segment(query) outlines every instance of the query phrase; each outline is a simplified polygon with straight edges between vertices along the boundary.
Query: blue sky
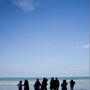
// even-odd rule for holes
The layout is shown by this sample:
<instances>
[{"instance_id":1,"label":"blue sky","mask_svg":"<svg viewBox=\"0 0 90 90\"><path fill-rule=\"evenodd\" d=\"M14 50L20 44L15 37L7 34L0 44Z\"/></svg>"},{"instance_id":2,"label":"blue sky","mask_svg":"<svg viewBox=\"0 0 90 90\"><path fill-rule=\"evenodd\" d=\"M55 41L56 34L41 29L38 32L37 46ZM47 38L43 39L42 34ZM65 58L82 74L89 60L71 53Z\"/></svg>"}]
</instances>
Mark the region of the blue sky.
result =
<instances>
[{"instance_id":1,"label":"blue sky","mask_svg":"<svg viewBox=\"0 0 90 90\"><path fill-rule=\"evenodd\" d=\"M0 0L0 77L29 77L52 76L89 76L89 51L90 47L89 38L89 0Z\"/></svg>"}]
</instances>

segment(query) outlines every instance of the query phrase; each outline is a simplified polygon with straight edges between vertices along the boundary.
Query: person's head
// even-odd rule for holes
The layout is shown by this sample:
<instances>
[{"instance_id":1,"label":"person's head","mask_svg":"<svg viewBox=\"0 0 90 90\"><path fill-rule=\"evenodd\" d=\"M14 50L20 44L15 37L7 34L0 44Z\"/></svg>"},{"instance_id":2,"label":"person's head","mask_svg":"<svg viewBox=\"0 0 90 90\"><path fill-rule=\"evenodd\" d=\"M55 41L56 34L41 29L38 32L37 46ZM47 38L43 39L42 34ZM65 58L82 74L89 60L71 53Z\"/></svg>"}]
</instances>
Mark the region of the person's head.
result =
<instances>
[{"instance_id":1,"label":"person's head","mask_svg":"<svg viewBox=\"0 0 90 90\"><path fill-rule=\"evenodd\" d=\"M26 79L25 78L25 83L29 84L28 83L28 80Z\"/></svg>"},{"instance_id":2,"label":"person's head","mask_svg":"<svg viewBox=\"0 0 90 90\"><path fill-rule=\"evenodd\" d=\"M45 80L45 77L42 79Z\"/></svg>"},{"instance_id":3,"label":"person's head","mask_svg":"<svg viewBox=\"0 0 90 90\"><path fill-rule=\"evenodd\" d=\"M52 80L54 80L53 76L51 79Z\"/></svg>"},{"instance_id":4,"label":"person's head","mask_svg":"<svg viewBox=\"0 0 90 90\"><path fill-rule=\"evenodd\" d=\"M57 76L55 79L57 80Z\"/></svg>"},{"instance_id":5,"label":"person's head","mask_svg":"<svg viewBox=\"0 0 90 90\"><path fill-rule=\"evenodd\" d=\"M20 82L21 83L22 83L21 79Z\"/></svg>"},{"instance_id":6,"label":"person's head","mask_svg":"<svg viewBox=\"0 0 90 90\"><path fill-rule=\"evenodd\" d=\"M38 77L37 80L38 81L39 81Z\"/></svg>"},{"instance_id":7,"label":"person's head","mask_svg":"<svg viewBox=\"0 0 90 90\"><path fill-rule=\"evenodd\" d=\"M66 80L63 80L63 83L66 83Z\"/></svg>"}]
</instances>

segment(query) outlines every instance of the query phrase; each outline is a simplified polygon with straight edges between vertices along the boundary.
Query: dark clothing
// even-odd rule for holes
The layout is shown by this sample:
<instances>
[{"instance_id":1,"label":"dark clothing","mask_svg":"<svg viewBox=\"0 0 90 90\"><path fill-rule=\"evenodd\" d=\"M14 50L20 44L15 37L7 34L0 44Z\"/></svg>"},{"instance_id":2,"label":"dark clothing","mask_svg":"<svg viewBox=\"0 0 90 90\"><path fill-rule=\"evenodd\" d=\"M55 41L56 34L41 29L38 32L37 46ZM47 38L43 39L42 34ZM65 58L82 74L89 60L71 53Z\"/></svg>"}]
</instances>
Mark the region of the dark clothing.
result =
<instances>
[{"instance_id":1,"label":"dark clothing","mask_svg":"<svg viewBox=\"0 0 90 90\"><path fill-rule=\"evenodd\" d=\"M66 88L67 84L68 83L63 83L61 84L62 90L67 90L67 86Z\"/></svg>"},{"instance_id":2,"label":"dark clothing","mask_svg":"<svg viewBox=\"0 0 90 90\"><path fill-rule=\"evenodd\" d=\"M22 90L22 84L18 84L17 87L18 85L18 90Z\"/></svg>"},{"instance_id":3,"label":"dark clothing","mask_svg":"<svg viewBox=\"0 0 90 90\"><path fill-rule=\"evenodd\" d=\"M40 90L41 83L38 81L36 81L34 86L35 90Z\"/></svg>"},{"instance_id":4,"label":"dark clothing","mask_svg":"<svg viewBox=\"0 0 90 90\"><path fill-rule=\"evenodd\" d=\"M53 78L50 82L50 89L52 89L50 90L55 89L55 82Z\"/></svg>"},{"instance_id":5,"label":"dark clothing","mask_svg":"<svg viewBox=\"0 0 90 90\"><path fill-rule=\"evenodd\" d=\"M27 80L25 80L24 85L24 90L29 90L29 84Z\"/></svg>"},{"instance_id":6,"label":"dark clothing","mask_svg":"<svg viewBox=\"0 0 90 90\"><path fill-rule=\"evenodd\" d=\"M62 90L67 90L67 82L64 80L62 84L61 83Z\"/></svg>"},{"instance_id":7,"label":"dark clothing","mask_svg":"<svg viewBox=\"0 0 90 90\"><path fill-rule=\"evenodd\" d=\"M18 86L18 90L22 90L22 82L20 82L16 85Z\"/></svg>"},{"instance_id":8,"label":"dark clothing","mask_svg":"<svg viewBox=\"0 0 90 90\"><path fill-rule=\"evenodd\" d=\"M29 86L28 85L24 85L24 90L29 90Z\"/></svg>"},{"instance_id":9,"label":"dark clothing","mask_svg":"<svg viewBox=\"0 0 90 90\"><path fill-rule=\"evenodd\" d=\"M47 90L47 81L48 81L45 77L42 82L41 89L42 90Z\"/></svg>"},{"instance_id":10,"label":"dark clothing","mask_svg":"<svg viewBox=\"0 0 90 90\"><path fill-rule=\"evenodd\" d=\"M47 86L45 85L41 85L41 90L47 90Z\"/></svg>"},{"instance_id":11,"label":"dark clothing","mask_svg":"<svg viewBox=\"0 0 90 90\"><path fill-rule=\"evenodd\" d=\"M58 90L59 88L59 80L57 79L53 82L55 82L55 90Z\"/></svg>"},{"instance_id":12,"label":"dark clothing","mask_svg":"<svg viewBox=\"0 0 90 90\"><path fill-rule=\"evenodd\" d=\"M70 82L70 86L71 90L73 90L75 82L72 80Z\"/></svg>"}]
</instances>

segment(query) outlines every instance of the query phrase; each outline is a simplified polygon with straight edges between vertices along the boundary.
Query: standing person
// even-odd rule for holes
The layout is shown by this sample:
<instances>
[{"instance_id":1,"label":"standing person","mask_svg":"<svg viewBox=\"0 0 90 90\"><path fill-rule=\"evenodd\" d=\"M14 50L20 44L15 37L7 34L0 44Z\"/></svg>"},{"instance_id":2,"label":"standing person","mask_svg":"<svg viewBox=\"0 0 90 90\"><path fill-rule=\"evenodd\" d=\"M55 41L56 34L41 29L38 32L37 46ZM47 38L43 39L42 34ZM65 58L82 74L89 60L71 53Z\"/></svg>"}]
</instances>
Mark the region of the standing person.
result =
<instances>
[{"instance_id":1,"label":"standing person","mask_svg":"<svg viewBox=\"0 0 90 90\"><path fill-rule=\"evenodd\" d=\"M34 85L35 90L40 90L41 86L40 88L41 84L39 80L38 78Z\"/></svg>"},{"instance_id":2,"label":"standing person","mask_svg":"<svg viewBox=\"0 0 90 90\"><path fill-rule=\"evenodd\" d=\"M18 90L22 90L22 81L19 81L18 85L17 83L18 89Z\"/></svg>"},{"instance_id":3,"label":"standing person","mask_svg":"<svg viewBox=\"0 0 90 90\"><path fill-rule=\"evenodd\" d=\"M70 83L70 89L73 90L74 89L75 81L71 80Z\"/></svg>"},{"instance_id":4,"label":"standing person","mask_svg":"<svg viewBox=\"0 0 90 90\"><path fill-rule=\"evenodd\" d=\"M50 88L51 90L55 89L55 81L53 77L52 76L50 83Z\"/></svg>"},{"instance_id":5,"label":"standing person","mask_svg":"<svg viewBox=\"0 0 90 90\"><path fill-rule=\"evenodd\" d=\"M63 83L61 84L62 90L67 90L67 84L66 80L63 80Z\"/></svg>"},{"instance_id":6,"label":"standing person","mask_svg":"<svg viewBox=\"0 0 90 90\"><path fill-rule=\"evenodd\" d=\"M59 90L59 86L60 84L58 79L56 77L55 80L55 90Z\"/></svg>"},{"instance_id":7,"label":"standing person","mask_svg":"<svg viewBox=\"0 0 90 90\"><path fill-rule=\"evenodd\" d=\"M49 81L45 78L43 78L42 85L41 86L41 90L47 90L47 81Z\"/></svg>"},{"instance_id":8,"label":"standing person","mask_svg":"<svg viewBox=\"0 0 90 90\"><path fill-rule=\"evenodd\" d=\"M28 80L25 80L24 83L24 90L29 90L29 84Z\"/></svg>"}]
</instances>

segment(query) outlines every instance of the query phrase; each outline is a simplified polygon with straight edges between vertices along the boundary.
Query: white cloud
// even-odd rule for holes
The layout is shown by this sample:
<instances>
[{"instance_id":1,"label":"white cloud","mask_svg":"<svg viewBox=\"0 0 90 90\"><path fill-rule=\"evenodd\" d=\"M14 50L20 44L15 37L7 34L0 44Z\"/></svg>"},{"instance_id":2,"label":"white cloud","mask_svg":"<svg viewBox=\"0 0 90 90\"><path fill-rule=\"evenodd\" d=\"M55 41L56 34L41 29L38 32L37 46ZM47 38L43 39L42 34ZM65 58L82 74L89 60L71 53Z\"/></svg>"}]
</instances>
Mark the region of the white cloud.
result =
<instances>
[{"instance_id":1,"label":"white cloud","mask_svg":"<svg viewBox=\"0 0 90 90\"><path fill-rule=\"evenodd\" d=\"M84 44L86 45L82 45L81 47L87 49L89 49L90 48L90 44Z\"/></svg>"},{"instance_id":2,"label":"white cloud","mask_svg":"<svg viewBox=\"0 0 90 90\"><path fill-rule=\"evenodd\" d=\"M90 49L90 43L86 44L84 44L80 46L76 47L78 48L85 49Z\"/></svg>"},{"instance_id":3,"label":"white cloud","mask_svg":"<svg viewBox=\"0 0 90 90\"><path fill-rule=\"evenodd\" d=\"M41 0L7 0L9 1L5 0L0 0L0 4L4 4L11 3L14 5L16 5L16 6L21 8L23 10L27 11L31 11L35 9L35 8L39 6Z\"/></svg>"},{"instance_id":4,"label":"white cloud","mask_svg":"<svg viewBox=\"0 0 90 90\"><path fill-rule=\"evenodd\" d=\"M39 5L40 1L41 0L15 0L13 1L15 5L21 8L21 9L26 11L27 10L31 10L29 11L33 10Z\"/></svg>"}]
</instances>

